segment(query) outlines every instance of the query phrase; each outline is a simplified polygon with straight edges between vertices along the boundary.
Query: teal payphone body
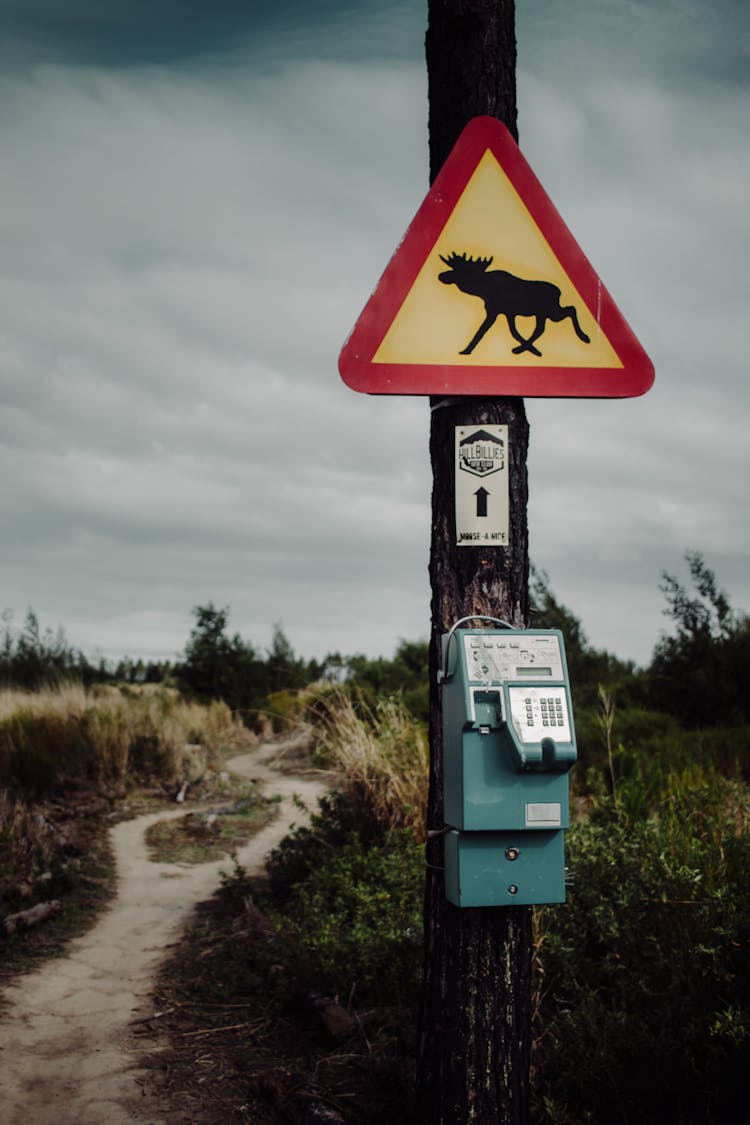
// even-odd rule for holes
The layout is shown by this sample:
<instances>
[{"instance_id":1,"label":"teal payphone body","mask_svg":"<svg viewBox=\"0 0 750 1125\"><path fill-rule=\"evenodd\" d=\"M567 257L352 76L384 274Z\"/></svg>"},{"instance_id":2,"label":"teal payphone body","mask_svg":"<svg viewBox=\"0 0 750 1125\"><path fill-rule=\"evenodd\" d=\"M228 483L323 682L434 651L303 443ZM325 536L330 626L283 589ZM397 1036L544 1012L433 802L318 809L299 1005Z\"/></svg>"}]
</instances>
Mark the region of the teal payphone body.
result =
<instances>
[{"instance_id":1,"label":"teal payphone body","mask_svg":"<svg viewBox=\"0 0 750 1125\"><path fill-rule=\"evenodd\" d=\"M455 627L443 639L442 685L446 888L447 898L457 906L514 905L563 902L565 898L564 830L569 824L568 772L576 758L575 734L562 633L556 630L472 629Z\"/></svg>"}]
</instances>

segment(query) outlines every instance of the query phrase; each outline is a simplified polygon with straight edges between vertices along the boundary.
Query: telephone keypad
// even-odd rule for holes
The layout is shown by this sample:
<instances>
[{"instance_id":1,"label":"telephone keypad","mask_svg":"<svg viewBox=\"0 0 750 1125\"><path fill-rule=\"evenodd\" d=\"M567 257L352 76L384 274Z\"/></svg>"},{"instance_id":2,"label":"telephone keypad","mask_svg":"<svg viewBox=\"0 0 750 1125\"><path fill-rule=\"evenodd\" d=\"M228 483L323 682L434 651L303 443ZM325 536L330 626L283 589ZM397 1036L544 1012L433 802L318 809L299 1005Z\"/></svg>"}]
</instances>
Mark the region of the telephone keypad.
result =
<instances>
[{"instance_id":1,"label":"telephone keypad","mask_svg":"<svg viewBox=\"0 0 750 1125\"><path fill-rule=\"evenodd\" d=\"M521 687L514 686L509 688L512 721L523 743L539 742L545 737L551 737L562 742L572 741L566 693L562 686L553 688Z\"/></svg>"}]
</instances>

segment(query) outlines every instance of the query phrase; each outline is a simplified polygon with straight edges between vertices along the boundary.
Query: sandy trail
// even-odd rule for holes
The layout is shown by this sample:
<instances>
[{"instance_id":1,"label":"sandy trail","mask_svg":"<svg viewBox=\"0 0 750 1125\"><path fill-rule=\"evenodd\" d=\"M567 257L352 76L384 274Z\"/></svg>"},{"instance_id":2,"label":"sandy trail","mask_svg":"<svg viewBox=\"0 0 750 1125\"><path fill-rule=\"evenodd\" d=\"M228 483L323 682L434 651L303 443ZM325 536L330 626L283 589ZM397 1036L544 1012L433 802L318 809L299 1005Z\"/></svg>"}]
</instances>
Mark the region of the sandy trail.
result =
<instances>
[{"instance_id":1,"label":"sandy trail","mask_svg":"<svg viewBox=\"0 0 750 1125\"><path fill-rule=\"evenodd\" d=\"M220 883L220 871L231 869L228 858L194 867L150 862L144 842L144 830L156 821L185 815L185 809L151 814L114 826L112 833L118 876L118 893L110 909L90 932L71 943L65 956L14 982L4 993L9 1005L0 1022L0 1119L7 1125L124 1125L137 1121L160 1125L166 1120L142 1093L138 1063L140 1047L131 1030L131 1023L151 1014L149 994L165 950L176 941L195 904L210 896ZM264 795L280 794L282 801L278 818L237 851L238 860L249 872L261 865L266 854L286 835L290 823L304 819L292 799L296 793L311 810L325 789L320 781L281 774L258 760L264 749L228 761L228 770L264 782Z\"/></svg>"}]
</instances>

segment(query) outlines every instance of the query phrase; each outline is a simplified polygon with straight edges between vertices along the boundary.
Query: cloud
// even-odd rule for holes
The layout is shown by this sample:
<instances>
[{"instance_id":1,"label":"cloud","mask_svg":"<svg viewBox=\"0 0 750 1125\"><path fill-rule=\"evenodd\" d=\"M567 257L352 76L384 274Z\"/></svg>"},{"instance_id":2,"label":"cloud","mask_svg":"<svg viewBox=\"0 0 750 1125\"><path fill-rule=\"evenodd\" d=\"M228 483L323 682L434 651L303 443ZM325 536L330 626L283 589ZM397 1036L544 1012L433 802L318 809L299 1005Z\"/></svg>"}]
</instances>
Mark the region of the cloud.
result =
<instances>
[{"instance_id":1,"label":"cloud","mask_svg":"<svg viewBox=\"0 0 750 1125\"><path fill-rule=\"evenodd\" d=\"M520 69L535 69L555 79L560 90L584 89L592 79L626 80L631 86L643 77L657 80L661 88L676 96L712 86L730 96L740 88L747 88L750 71L748 66L747 9L744 0L664 0L656 6L649 0L578 0L572 5L549 4L539 0L516 6ZM650 118L645 118L643 132L647 134Z\"/></svg>"},{"instance_id":2,"label":"cloud","mask_svg":"<svg viewBox=\"0 0 750 1125\"><path fill-rule=\"evenodd\" d=\"M618 60L609 50L613 73L603 74L596 57L582 56L579 82L562 84L556 62L546 55L530 60L520 75L521 145L581 245L656 364L656 384L644 398L627 402L528 402L532 433L530 461L532 556L550 571L556 594L580 613L594 642L645 660L663 624L658 582L661 569L679 570L685 548L702 550L738 605L750 605L750 584L741 561L748 554L745 485L750 469L744 422L750 402L742 324L746 321L744 262L750 242L750 223L745 202L750 184L750 161L739 140L750 110L750 90L727 89L697 68L691 86L656 81L659 71L638 59L638 76L618 74ZM653 32L657 44L665 26L657 19ZM675 50L693 50L678 40Z\"/></svg>"},{"instance_id":3,"label":"cloud","mask_svg":"<svg viewBox=\"0 0 750 1125\"><path fill-rule=\"evenodd\" d=\"M426 537L426 411L423 403L365 402L342 386L336 368L338 350L385 256L382 229L394 240L403 213L399 193L383 174L386 159L408 147L404 135L390 147L388 123L401 103L419 104L415 69L393 65L371 72L376 98L351 65L314 65L277 76L213 82L156 71L137 76L44 67L29 81L6 82L3 121L6 255L2 267L2 440L0 467L17 484L2 497L3 526L13 530L14 550L6 571L5 596L16 608L28 603L64 624L111 618L120 604L132 606L143 626L157 627L162 606L164 639L143 636L144 649L172 651L176 619L186 636L189 607L202 599L231 603L238 627L286 619L295 640L319 595L328 607L326 627L306 640L319 653L350 641L375 653L391 647L406 600L405 635L425 633L424 605L398 588L423 566ZM107 651L121 648L121 614L112 624ZM80 624L84 645L104 630ZM365 108L375 125L361 133ZM368 629L350 624L358 612Z\"/></svg>"},{"instance_id":4,"label":"cloud","mask_svg":"<svg viewBox=\"0 0 750 1125\"><path fill-rule=\"evenodd\" d=\"M4 536L3 601L19 613L31 603L45 624L64 624L74 643L114 653L172 656L184 643L195 603L230 605L232 627L262 646L278 619L301 651L391 651L398 637L424 636L428 628L429 475L426 401L354 395L338 379L336 354L427 189L426 81L419 37L408 59L393 46L384 58L362 59L367 28L395 45L398 20L414 21L416 6L388 7L385 20L359 6L319 6L329 14L309 33L281 29L262 58L239 40L232 66L139 65L138 69L64 65L66 48L56 39L57 63L11 70L0 83L0 138L3 144L0 291L0 471L7 483L0 500ZM586 3L573 8L531 5L519 12L521 136L522 149L657 365L657 383L644 399L619 402L530 401L531 553L596 643L644 661L660 627L659 571L678 568L684 548L702 549L736 604L748 606L745 418L748 404L743 340L748 170L741 138L748 111L746 87L693 68L694 86L677 80L698 49L697 3L686 7L687 33L663 80L653 58L662 57L678 16L675 4L661 5L641 55L645 6ZM320 40L343 27L339 58ZM574 62L581 80L565 77Z\"/></svg>"},{"instance_id":5,"label":"cloud","mask_svg":"<svg viewBox=\"0 0 750 1125\"><path fill-rule=\"evenodd\" d=\"M256 65L266 69L287 61L317 58L352 60L401 57L409 52L409 44L420 40L426 15L423 0L382 0L375 6L364 0L307 0L282 4L269 0L216 0L209 6L199 0L161 0L157 6L148 0L110 0L104 5L93 0L69 0L63 11L54 0L0 0L0 58L5 69L20 70L42 63L127 70L156 66L186 69Z\"/></svg>"}]
</instances>

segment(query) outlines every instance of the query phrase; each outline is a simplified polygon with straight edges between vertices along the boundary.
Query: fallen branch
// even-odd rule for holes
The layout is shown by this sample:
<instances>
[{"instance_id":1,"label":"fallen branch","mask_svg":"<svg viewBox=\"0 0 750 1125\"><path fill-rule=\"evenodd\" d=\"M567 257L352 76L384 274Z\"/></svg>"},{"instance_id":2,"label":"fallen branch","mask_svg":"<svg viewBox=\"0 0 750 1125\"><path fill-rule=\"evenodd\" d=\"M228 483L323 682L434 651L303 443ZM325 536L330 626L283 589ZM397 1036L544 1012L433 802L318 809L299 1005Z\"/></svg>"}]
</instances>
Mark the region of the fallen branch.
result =
<instances>
[{"instance_id":1,"label":"fallen branch","mask_svg":"<svg viewBox=\"0 0 750 1125\"><path fill-rule=\"evenodd\" d=\"M61 903L58 899L47 902L41 902L26 910L4 917L2 924L6 935L12 935L20 929L29 929L39 924L58 912L61 908Z\"/></svg>"},{"instance_id":2,"label":"fallen branch","mask_svg":"<svg viewBox=\"0 0 750 1125\"><path fill-rule=\"evenodd\" d=\"M200 1036L204 1036L222 1032L237 1030L246 1028L259 1026L259 1021L253 1021L233 1024L220 1027L206 1028L187 1032L179 1033L175 1038L190 1038Z\"/></svg>"},{"instance_id":3,"label":"fallen branch","mask_svg":"<svg viewBox=\"0 0 750 1125\"><path fill-rule=\"evenodd\" d=\"M135 1026L152 1022L172 1013L177 1009L173 1006L161 1011L158 1011L150 1015L131 1021L131 1026Z\"/></svg>"}]
</instances>

